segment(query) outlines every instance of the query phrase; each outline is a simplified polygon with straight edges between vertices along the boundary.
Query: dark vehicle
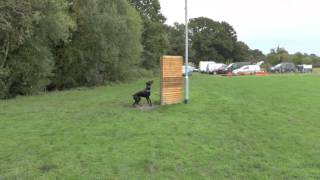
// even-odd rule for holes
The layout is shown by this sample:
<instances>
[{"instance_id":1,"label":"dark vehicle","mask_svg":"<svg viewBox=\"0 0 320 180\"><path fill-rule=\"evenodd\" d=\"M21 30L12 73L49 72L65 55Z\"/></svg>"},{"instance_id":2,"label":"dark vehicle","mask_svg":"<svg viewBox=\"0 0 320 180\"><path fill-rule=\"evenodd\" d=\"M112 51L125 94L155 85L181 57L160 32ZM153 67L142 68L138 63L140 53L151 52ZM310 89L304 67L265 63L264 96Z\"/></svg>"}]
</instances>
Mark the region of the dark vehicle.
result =
<instances>
[{"instance_id":1,"label":"dark vehicle","mask_svg":"<svg viewBox=\"0 0 320 180\"><path fill-rule=\"evenodd\" d=\"M270 68L270 71L274 73L283 73L296 72L297 70L296 66L292 63L282 63L280 64L279 64L275 66Z\"/></svg>"},{"instance_id":2,"label":"dark vehicle","mask_svg":"<svg viewBox=\"0 0 320 180\"><path fill-rule=\"evenodd\" d=\"M222 68L218 69L217 74L225 74L232 73L232 71L233 71L240 68L244 66L251 65L251 63L249 62L236 62L238 63L233 63L224 68Z\"/></svg>"}]
</instances>

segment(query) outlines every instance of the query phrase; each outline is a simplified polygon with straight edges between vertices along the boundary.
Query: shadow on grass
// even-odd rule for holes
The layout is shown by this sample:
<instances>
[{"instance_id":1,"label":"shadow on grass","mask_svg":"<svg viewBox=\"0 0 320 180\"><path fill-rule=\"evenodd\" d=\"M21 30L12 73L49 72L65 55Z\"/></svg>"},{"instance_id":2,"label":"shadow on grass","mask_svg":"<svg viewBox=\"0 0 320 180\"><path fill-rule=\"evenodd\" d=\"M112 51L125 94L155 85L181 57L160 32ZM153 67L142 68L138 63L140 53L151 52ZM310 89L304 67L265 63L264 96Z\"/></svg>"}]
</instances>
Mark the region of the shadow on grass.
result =
<instances>
[{"instance_id":1,"label":"shadow on grass","mask_svg":"<svg viewBox=\"0 0 320 180\"><path fill-rule=\"evenodd\" d=\"M155 101L151 107L150 105L145 103L141 103L140 105L126 104L123 106L126 108L130 108L139 110L144 111L149 111L161 108L162 106L160 105L160 101Z\"/></svg>"}]
</instances>

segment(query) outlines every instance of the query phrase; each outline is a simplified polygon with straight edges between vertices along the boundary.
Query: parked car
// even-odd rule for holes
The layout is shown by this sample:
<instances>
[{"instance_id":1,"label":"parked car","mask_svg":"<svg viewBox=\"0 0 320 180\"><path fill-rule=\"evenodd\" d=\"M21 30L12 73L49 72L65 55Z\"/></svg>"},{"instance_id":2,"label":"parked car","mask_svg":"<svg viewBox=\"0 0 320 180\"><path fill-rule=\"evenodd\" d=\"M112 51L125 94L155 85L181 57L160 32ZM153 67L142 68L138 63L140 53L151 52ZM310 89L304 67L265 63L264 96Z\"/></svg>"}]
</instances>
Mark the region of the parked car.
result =
<instances>
[{"instance_id":1,"label":"parked car","mask_svg":"<svg viewBox=\"0 0 320 180\"><path fill-rule=\"evenodd\" d=\"M247 65L233 71L232 73L236 75L241 75L254 74L258 72L261 72L261 68L260 66L265 62L263 61L260 62L255 65Z\"/></svg>"},{"instance_id":2,"label":"parked car","mask_svg":"<svg viewBox=\"0 0 320 180\"><path fill-rule=\"evenodd\" d=\"M254 74L256 72L261 71L261 70L260 66L252 65L247 65L233 71L232 74L238 75L243 74Z\"/></svg>"},{"instance_id":3,"label":"parked car","mask_svg":"<svg viewBox=\"0 0 320 180\"><path fill-rule=\"evenodd\" d=\"M199 72L199 69L195 68L194 67L193 72Z\"/></svg>"},{"instance_id":4,"label":"parked car","mask_svg":"<svg viewBox=\"0 0 320 180\"><path fill-rule=\"evenodd\" d=\"M270 71L274 73L281 73L296 72L297 70L296 66L293 63L287 62L283 63L281 63L275 66L270 68Z\"/></svg>"},{"instance_id":5,"label":"parked car","mask_svg":"<svg viewBox=\"0 0 320 180\"><path fill-rule=\"evenodd\" d=\"M187 67L188 71L188 75L191 76L195 68L191 66L189 66ZM185 74L186 68L186 67L184 64L182 67L182 73L184 77L186 73Z\"/></svg>"},{"instance_id":6,"label":"parked car","mask_svg":"<svg viewBox=\"0 0 320 180\"><path fill-rule=\"evenodd\" d=\"M238 63L233 63L224 68L220 68L217 70L217 74L226 74L231 73L235 70L247 65L251 65L251 63L249 62L236 62Z\"/></svg>"},{"instance_id":7,"label":"parked car","mask_svg":"<svg viewBox=\"0 0 320 180\"><path fill-rule=\"evenodd\" d=\"M228 67L224 64L220 63L211 63L207 65L207 70L206 72L210 74L217 74L218 69L222 68L223 67Z\"/></svg>"},{"instance_id":8,"label":"parked car","mask_svg":"<svg viewBox=\"0 0 320 180\"><path fill-rule=\"evenodd\" d=\"M297 65L297 71L303 73L309 73L313 72L313 65L307 65L303 64L305 65Z\"/></svg>"},{"instance_id":9,"label":"parked car","mask_svg":"<svg viewBox=\"0 0 320 180\"><path fill-rule=\"evenodd\" d=\"M199 66L199 71L202 73L206 73L207 72L207 68L208 64L217 63L213 61L200 61Z\"/></svg>"}]
</instances>

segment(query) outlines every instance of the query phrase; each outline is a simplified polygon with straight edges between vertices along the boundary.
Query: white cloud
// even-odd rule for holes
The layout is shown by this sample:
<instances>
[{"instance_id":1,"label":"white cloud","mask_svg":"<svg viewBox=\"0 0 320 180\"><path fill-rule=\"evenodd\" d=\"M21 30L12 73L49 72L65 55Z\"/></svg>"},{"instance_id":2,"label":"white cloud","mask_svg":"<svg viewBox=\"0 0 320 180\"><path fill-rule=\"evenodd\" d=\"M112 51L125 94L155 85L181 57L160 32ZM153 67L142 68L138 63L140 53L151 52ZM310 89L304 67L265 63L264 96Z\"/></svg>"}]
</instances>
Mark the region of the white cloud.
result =
<instances>
[{"instance_id":1,"label":"white cloud","mask_svg":"<svg viewBox=\"0 0 320 180\"><path fill-rule=\"evenodd\" d=\"M279 45L285 47L292 53L299 51L310 53L315 53L320 55L320 14L318 10L320 6L320 1L316 0L189 0L189 14L190 18L202 16L208 17L215 20L221 21L225 21L233 25L238 33L239 40L246 42L251 48L257 48L263 50L266 54L270 49ZM173 24L173 22L184 23L184 0L160 0L163 14L168 18L167 24Z\"/></svg>"}]
</instances>

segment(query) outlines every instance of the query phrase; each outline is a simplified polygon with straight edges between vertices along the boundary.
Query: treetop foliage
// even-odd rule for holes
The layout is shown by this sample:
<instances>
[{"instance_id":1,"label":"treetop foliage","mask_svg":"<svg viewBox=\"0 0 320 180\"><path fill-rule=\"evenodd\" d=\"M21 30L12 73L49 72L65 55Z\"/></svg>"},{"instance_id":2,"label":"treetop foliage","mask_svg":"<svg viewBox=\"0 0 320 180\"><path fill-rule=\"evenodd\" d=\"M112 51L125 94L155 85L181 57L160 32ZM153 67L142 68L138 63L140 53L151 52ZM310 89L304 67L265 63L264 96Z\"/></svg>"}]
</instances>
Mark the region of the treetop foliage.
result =
<instances>
[{"instance_id":1,"label":"treetop foliage","mask_svg":"<svg viewBox=\"0 0 320 180\"><path fill-rule=\"evenodd\" d=\"M144 21L155 22L161 23L161 24L165 23L166 19L162 13L161 12L161 6L159 0L129 0L129 1L138 11L141 15Z\"/></svg>"}]
</instances>

